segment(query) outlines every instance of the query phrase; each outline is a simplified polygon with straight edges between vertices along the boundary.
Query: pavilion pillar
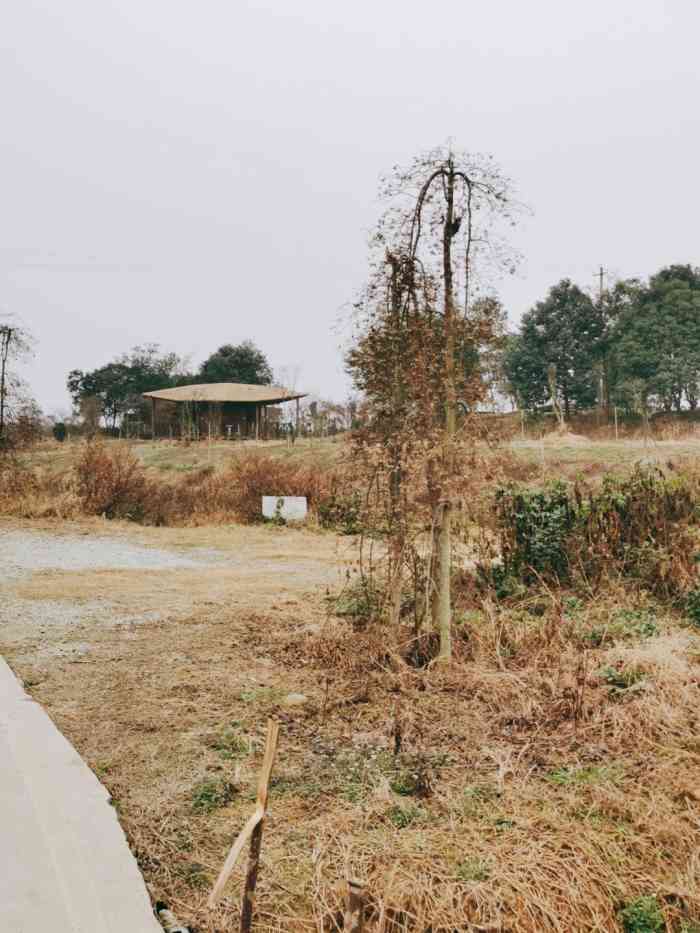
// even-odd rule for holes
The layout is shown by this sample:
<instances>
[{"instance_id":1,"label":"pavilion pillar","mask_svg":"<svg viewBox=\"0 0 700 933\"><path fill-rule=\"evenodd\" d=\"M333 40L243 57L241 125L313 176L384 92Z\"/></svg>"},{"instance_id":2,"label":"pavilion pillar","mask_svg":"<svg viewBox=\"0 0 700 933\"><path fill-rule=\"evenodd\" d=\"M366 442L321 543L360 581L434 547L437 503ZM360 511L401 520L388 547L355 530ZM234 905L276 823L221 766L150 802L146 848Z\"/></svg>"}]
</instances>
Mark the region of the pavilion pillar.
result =
<instances>
[{"instance_id":1,"label":"pavilion pillar","mask_svg":"<svg viewBox=\"0 0 700 933\"><path fill-rule=\"evenodd\" d=\"M299 436L300 422L300 401L298 397L296 400L296 433L297 437Z\"/></svg>"},{"instance_id":2,"label":"pavilion pillar","mask_svg":"<svg viewBox=\"0 0 700 933\"><path fill-rule=\"evenodd\" d=\"M259 403L256 403L255 410L255 438L257 442L259 440L260 430L260 407Z\"/></svg>"},{"instance_id":3,"label":"pavilion pillar","mask_svg":"<svg viewBox=\"0 0 700 933\"><path fill-rule=\"evenodd\" d=\"M151 401L151 420L152 436L152 440L156 440L156 398L152 396Z\"/></svg>"}]
</instances>

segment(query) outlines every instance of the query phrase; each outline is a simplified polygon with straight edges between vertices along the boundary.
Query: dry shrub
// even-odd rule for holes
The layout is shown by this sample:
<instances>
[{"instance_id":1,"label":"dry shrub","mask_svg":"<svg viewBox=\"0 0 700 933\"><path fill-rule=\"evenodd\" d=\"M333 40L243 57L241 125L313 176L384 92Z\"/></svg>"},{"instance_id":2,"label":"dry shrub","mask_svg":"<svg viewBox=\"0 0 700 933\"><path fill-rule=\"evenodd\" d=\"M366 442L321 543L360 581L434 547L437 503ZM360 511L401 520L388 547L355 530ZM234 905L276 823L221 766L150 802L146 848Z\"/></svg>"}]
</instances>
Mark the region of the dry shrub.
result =
<instances>
[{"instance_id":1,"label":"dry shrub","mask_svg":"<svg viewBox=\"0 0 700 933\"><path fill-rule=\"evenodd\" d=\"M108 518L129 519L140 522L147 516L151 487L140 462L127 445L118 444L109 449L99 442L89 442L85 447L75 466L77 481L77 492L84 512L89 515L103 515Z\"/></svg>"},{"instance_id":2,"label":"dry shrub","mask_svg":"<svg viewBox=\"0 0 700 933\"><path fill-rule=\"evenodd\" d=\"M387 671L395 667L400 658L391 648L397 641L394 634L390 639L388 627L374 623L362 632L346 624L336 624L329 622L320 633L311 632L300 638L296 634L283 645L285 660L308 663L321 670L335 671L338 675L353 678L362 678L370 672Z\"/></svg>"},{"instance_id":3,"label":"dry shrub","mask_svg":"<svg viewBox=\"0 0 700 933\"><path fill-rule=\"evenodd\" d=\"M35 493L38 485L34 473L23 465L17 457L9 454L5 454L0 457L0 502L2 502L2 511L6 511L7 504L13 501Z\"/></svg>"},{"instance_id":4,"label":"dry shrub","mask_svg":"<svg viewBox=\"0 0 700 933\"><path fill-rule=\"evenodd\" d=\"M0 514L22 517L26 514L27 508L31 502L36 500L39 490L39 485L33 472L25 467L13 454L6 452L0 456Z\"/></svg>"},{"instance_id":5,"label":"dry shrub","mask_svg":"<svg viewBox=\"0 0 700 933\"><path fill-rule=\"evenodd\" d=\"M323 497L330 493L332 478L328 471L314 465L296 464L269 456L253 453L233 459L227 469L211 477L198 488L216 513L220 507L232 509L240 521L251 522L261 519L261 497L266 496L306 496L312 509L316 509Z\"/></svg>"},{"instance_id":6,"label":"dry shrub","mask_svg":"<svg viewBox=\"0 0 700 933\"><path fill-rule=\"evenodd\" d=\"M267 495L290 495L307 496L311 510L317 510L324 498L333 492L333 474L318 466L295 464L265 455L251 454L234 458L224 470L216 471L213 466L206 466L175 482L167 482L150 474L126 444L106 446L97 441L86 444L75 466L77 492L83 513L158 525L229 521L253 522L261 520L261 497Z\"/></svg>"},{"instance_id":7,"label":"dry shrub","mask_svg":"<svg viewBox=\"0 0 700 933\"><path fill-rule=\"evenodd\" d=\"M81 507L74 490L71 475L65 475L56 477L40 469L29 469L17 456L6 454L0 457L0 514L20 518L73 518L81 512Z\"/></svg>"}]
</instances>

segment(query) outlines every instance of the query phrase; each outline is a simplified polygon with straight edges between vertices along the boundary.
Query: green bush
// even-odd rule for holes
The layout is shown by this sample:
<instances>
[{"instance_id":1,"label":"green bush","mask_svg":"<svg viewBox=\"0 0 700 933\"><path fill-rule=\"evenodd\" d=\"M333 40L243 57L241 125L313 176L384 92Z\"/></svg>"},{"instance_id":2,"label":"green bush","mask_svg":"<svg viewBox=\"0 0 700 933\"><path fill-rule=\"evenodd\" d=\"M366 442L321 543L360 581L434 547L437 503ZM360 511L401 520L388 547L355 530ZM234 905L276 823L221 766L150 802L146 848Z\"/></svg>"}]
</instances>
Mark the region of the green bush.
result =
<instances>
[{"instance_id":1,"label":"green bush","mask_svg":"<svg viewBox=\"0 0 700 933\"><path fill-rule=\"evenodd\" d=\"M361 500L357 491L347 495L341 495L337 493L333 493L320 500L317 507L319 521L322 527L331 528L345 535L361 534L362 530Z\"/></svg>"},{"instance_id":2,"label":"green bush","mask_svg":"<svg viewBox=\"0 0 700 933\"><path fill-rule=\"evenodd\" d=\"M694 579L696 541L688 526L697 522L697 483L693 478L681 475L666 476L659 470L639 466L627 477L606 476L599 490L590 490L584 495L579 487L558 481L534 490L511 485L496 491L496 509L503 565L492 576L497 592L513 587L505 585L514 577L528 584L540 577L561 582L579 574L589 583L599 580L606 572L615 571L637 578L650 588L667 596L676 596L687 588L688 580Z\"/></svg>"},{"instance_id":3,"label":"green bush","mask_svg":"<svg viewBox=\"0 0 700 933\"><path fill-rule=\"evenodd\" d=\"M694 588L687 593L685 597L685 614L689 619L693 626L700 628L700 588Z\"/></svg>"},{"instance_id":4,"label":"green bush","mask_svg":"<svg viewBox=\"0 0 700 933\"><path fill-rule=\"evenodd\" d=\"M55 439L59 442L65 441L67 434L67 429L65 423L61 422L56 422L53 426L52 432Z\"/></svg>"},{"instance_id":5,"label":"green bush","mask_svg":"<svg viewBox=\"0 0 700 933\"><path fill-rule=\"evenodd\" d=\"M539 490L518 490L514 488L498 490L496 495L497 513L502 533L501 538L504 578L514 575L530 579L540 574L562 579L568 577L568 564L566 541L575 524L576 516L566 485L558 480Z\"/></svg>"}]
</instances>

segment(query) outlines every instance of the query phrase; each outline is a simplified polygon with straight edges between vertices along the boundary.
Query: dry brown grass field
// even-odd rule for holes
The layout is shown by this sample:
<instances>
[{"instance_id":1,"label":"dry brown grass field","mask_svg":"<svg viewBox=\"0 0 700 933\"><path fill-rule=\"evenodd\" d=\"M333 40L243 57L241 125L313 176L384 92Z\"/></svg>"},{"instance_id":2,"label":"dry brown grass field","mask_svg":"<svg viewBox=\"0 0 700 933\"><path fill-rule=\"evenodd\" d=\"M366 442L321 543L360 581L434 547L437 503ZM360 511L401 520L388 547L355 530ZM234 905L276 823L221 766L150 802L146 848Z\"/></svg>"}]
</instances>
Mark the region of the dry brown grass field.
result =
<instances>
[{"instance_id":1,"label":"dry brown grass field","mask_svg":"<svg viewBox=\"0 0 700 933\"><path fill-rule=\"evenodd\" d=\"M491 598L458 609L455 661L448 667L399 665L378 630L348 618L348 598L357 575L357 540L325 530L223 522L162 528L96 518L5 518L0 519L0 651L109 789L154 899L163 899L194 932L221 933L236 928L244 864L235 871L220 906L209 912L205 901L232 840L252 811L267 718L280 720L281 736L265 832L254 928L259 931L341 931L343 880L349 873L364 880L368 894L367 929L376 933L482 931L521 933L604 931L700 931L700 636L680 611L628 582L613 580L586 594L537 586L503 605ZM513 452L533 477L599 477L607 468L624 471L639 459L677 466L697 456L700 444L692 439L644 444L643 440L564 445L514 441ZM210 465L224 470L231 446L144 444L133 445L151 475L183 475ZM271 455L331 467L342 445L328 440L312 446L270 448ZM32 465L55 477L66 471L78 447L46 445L30 454Z\"/></svg>"}]
</instances>

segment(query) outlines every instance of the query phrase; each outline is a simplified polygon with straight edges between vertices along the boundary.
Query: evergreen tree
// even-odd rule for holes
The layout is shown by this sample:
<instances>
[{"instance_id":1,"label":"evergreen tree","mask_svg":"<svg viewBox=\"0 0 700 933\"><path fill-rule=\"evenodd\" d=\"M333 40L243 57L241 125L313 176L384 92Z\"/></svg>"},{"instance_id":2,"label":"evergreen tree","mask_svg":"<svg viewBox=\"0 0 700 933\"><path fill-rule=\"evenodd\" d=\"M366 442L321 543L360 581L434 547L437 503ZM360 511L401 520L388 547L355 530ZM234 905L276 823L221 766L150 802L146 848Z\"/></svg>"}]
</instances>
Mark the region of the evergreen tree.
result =
<instances>
[{"instance_id":1,"label":"evergreen tree","mask_svg":"<svg viewBox=\"0 0 700 933\"><path fill-rule=\"evenodd\" d=\"M602 354L605 331L603 311L590 297L567 278L551 288L545 300L538 303L524 315L519 335L509 342L504 360L506 374L515 395L525 408L534 408L545 403L551 395L548 383L548 372L553 372L558 397L561 401L565 416L569 418L572 407L584 408L595 404L597 394L595 366Z\"/></svg>"},{"instance_id":2,"label":"evergreen tree","mask_svg":"<svg viewBox=\"0 0 700 933\"><path fill-rule=\"evenodd\" d=\"M680 411L685 402L692 410L698 406L700 377L700 270L689 265L674 265L661 269L645 286L638 283L630 291L631 299L616 317L613 323L610 340L616 375L615 400L628 405L631 396L641 391L644 408L650 404L668 411Z\"/></svg>"},{"instance_id":3,"label":"evergreen tree","mask_svg":"<svg viewBox=\"0 0 700 933\"><path fill-rule=\"evenodd\" d=\"M272 370L265 356L249 339L238 345L225 344L203 362L199 371L199 380L204 383L232 382L237 383L261 385L269 385L272 381Z\"/></svg>"}]
</instances>

